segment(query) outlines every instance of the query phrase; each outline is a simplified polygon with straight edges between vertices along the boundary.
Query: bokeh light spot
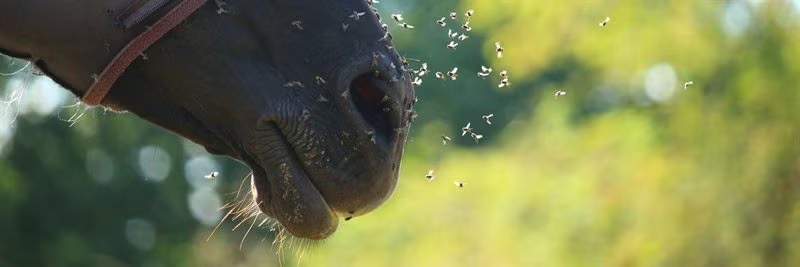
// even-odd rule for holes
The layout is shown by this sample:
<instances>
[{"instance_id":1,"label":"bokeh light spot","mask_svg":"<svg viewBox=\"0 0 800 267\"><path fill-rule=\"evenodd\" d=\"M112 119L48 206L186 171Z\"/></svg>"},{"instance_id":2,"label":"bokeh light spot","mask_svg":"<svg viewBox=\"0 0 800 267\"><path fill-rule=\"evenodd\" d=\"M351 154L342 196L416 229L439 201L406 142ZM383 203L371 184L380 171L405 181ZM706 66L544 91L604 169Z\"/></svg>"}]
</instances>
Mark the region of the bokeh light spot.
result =
<instances>
[{"instance_id":1,"label":"bokeh light spot","mask_svg":"<svg viewBox=\"0 0 800 267\"><path fill-rule=\"evenodd\" d=\"M189 207L193 217L203 224L209 226L215 225L220 220L222 215L220 209L222 202L218 194L212 188L200 188L194 190L188 197Z\"/></svg>"},{"instance_id":2,"label":"bokeh light spot","mask_svg":"<svg viewBox=\"0 0 800 267\"><path fill-rule=\"evenodd\" d=\"M15 122L13 116L6 116L9 115L5 113L0 115L0 156L4 155L7 150L10 146L10 141L13 139Z\"/></svg>"},{"instance_id":3,"label":"bokeh light spot","mask_svg":"<svg viewBox=\"0 0 800 267\"><path fill-rule=\"evenodd\" d=\"M86 170L90 177L92 177L94 181L100 184L105 184L112 180L115 170L114 161L109 154L102 150L96 148L92 148L87 152L86 161Z\"/></svg>"},{"instance_id":4,"label":"bokeh light spot","mask_svg":"<svg viewBox=\"0 0 800 267\"><path fill-rule=\"evenodd\" d=\"M751 23L751 15L748 6L740 1L732 1L724 6L724 10L722 16L722 27L724 32L730 36L735 37L741 36L749 27Z\"/></svg>"},{"instance_id":5,"label":"bokeh light spot","mask_svg":"<svg viewBox=\"0 0 800 267\"><path fill-rule=\"evenodd\" d=\"M20 101L20 114L33 114L41 116L48 116L54 113L64 103L68 96L68 91L57 84L52 79L45 77L36 77L34 78L20 78L18 82L21 83L23 79L32 79L30 82L30 86L25 86L24 91L25 97L22 97Z\"/></svg>"},{"instance_id":6,"label":"bokeh light spot","mask_svg":"<svg viewBox=\"0 0 800 267\"><path fill-rule=\"evenodd\" d=\"M645 93L650 100L657 102L665 102L670 100L674 94L677 84L677 76L671 64L661 63L653 66L646 72L644 84Z\"/></svg>"},{"instance_id":7,"label":"bokeh light spot","mask_svg":"<svg viewBox=\"0 0 800 267\"><path fill-rule=\"evenodd\" d=\"M220 170L219 164L209 156L197 156L188 160L184 165L184 171L185 177L189 183L194 188L215 188L221 176L214 179L207 179L206 176L213 172L223 173Z\"/></svg>"},{"instance_id":8,"label":"bokeh light spot","mask_svg":"<svg viewBox=\"0 0 800 267\"><path fill-rule=\"evenodd\" d=\"M146 146L140 149L138 155L138 162L139 168L145 179L151 181L160 182L167 178L171 168L171 158L167 152L161 147L150 145L151 146Z\"/></svg>"},{"instance_id":9,"label":"bokeh light spot","mask_svg":"<svg viewBox=\"0 0 800 267\"><path fill-rule=\"evenodd\" d=\"M146 251L150 250L154 247L156 240L156 233L155 229L151 223L146 220L139 218L133 218L126 221L125 228L125 235L128 242L134 247L142 251Z\"/></svg>"}]
</instances>

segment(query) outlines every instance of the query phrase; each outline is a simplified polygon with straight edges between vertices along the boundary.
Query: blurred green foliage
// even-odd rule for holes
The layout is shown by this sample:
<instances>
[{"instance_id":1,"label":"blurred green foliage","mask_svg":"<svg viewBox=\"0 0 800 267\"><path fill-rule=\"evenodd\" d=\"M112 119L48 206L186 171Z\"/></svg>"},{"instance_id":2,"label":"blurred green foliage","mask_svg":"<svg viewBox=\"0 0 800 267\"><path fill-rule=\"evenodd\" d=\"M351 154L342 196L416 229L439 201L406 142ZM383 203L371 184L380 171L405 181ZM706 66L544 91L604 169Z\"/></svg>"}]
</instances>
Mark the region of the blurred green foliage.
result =
<instances>
[{"instance_id":1,"label":"blurred green foliage","mask_svg":"<svg viewBox=\"0 0 800 267\"><path fill-rule=\"evenodd\" d=\"M390 26L398 49L416 69L425 61L433 72L460 67L458 81L441 81L428 77L417 90L419 119L408 142L399 185L392 199L371 214L344 222L334 236L319 244L276 247L269 244L276 235L266 227L257 227L244 238L247 225L230 232L238 222L227 222L206 242L212 228L198 223L189 211L182 163L190 157L182 140L130 115L91 110L72 127L55 115L43 118L25 115L17 117L13 144L0 155L0 266L270 266L279 264L313 266L800 266L800 112L796 106L800 101L800 1L389 1L379 3L384 18L401 11L413 30ZM136 166L138 148L154 144L168 151L174 165L167 179L159 183L143 179ZM95 183L85 165L88 150L99 147L113 157L117 169L110 183ZM155 227L156 241L151 249L139 250L126 239L125 224L131 218L145 218ZM248 170L233 161L218 158L223 163L220 193L234 192ZM466 9L475 9L470 36L453 51L445 49L447 29L459 29ZM484 137L480 144L460 135L460 128L469 121ZM513 86L497 88L499 70L508 69ZM483 64L495 68L491 78L483 81L474 76ZM456 10L460 23L449 19L444 29L434 21ZM501 41L506 50L504 58L495 57L494 41ZM495 113L491 127L482 121L480 115ZM439 136L450 135L455 141L444 147ZM59 114L80 111L78 107L59 109ZM434 169L436 178L429 182L424 175ZM607 16L612 18L604 28L597 24ZM2 73L15 70L0 65ZM568 93L554 98L556 90ZM684 90L685 81L695 82Z\"/></svg>"}]
</instances>

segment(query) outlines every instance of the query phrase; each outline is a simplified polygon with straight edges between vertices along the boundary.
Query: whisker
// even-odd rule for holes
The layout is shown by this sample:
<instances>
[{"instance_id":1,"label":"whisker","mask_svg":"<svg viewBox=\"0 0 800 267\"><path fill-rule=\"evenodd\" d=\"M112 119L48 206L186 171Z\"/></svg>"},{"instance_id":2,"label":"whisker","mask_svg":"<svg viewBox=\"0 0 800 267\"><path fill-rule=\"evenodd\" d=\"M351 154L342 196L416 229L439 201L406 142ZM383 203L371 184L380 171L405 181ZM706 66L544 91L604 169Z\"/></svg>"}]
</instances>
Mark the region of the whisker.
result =
<instances>
[{"instance_id":1,"label":"whisker","mask_svg":"<svg viewBox=\"0 0 800 267\"><path fill-rule=\"evenodd\" d=\"M240 226L251 218L258 215L261 212L257 210L255 212L247 213L245 213L245 210L242 210L242 214L247 214L246 217L242 219L240 223L235 226L232 230L233 231L234 231ZM254 206L247 210L247 211L251 210L256 207Z\"/></svg>"},{"instance_id":2,"label":"whisker","mask_svg":"<svg viewBox=\"0 0 800 267\"><path fill-rule=\"evenodd\" d=\"M209 235L206 240L207 241L211 240L210 239L217 230L225 220L225 219L229 217L233 211L234 210L229 210L223 217L220 221L215 227Z\"/></svg>"},{"instance_id":3,"label":"whisker","mask_svg":"<svg viewBox=\"0 0 800 267\"><path fill-rule=\"evenodd\" d=\"M10 73L4 73L0 72L0 76L12 76L17 74L21 72L26 70L31 65L31 61L28 61L25 66L24 66L20 69L16 71L14 71Z\"/></svg>"},{"instance_id":4,"label":"whisker","mask_svg":"<svg viewBox=\"0 0 800 267\"><path fill-rule=\"evenodd\" d=\"M284 266L285 257L283 249L284 249L286 234L285 230L283 228L279 227L278 233L273 241L273 246L277 245L276 254L278 257L278 259L280 266Z\"/></svg>"},{"instance_id":5,"label":"whisker","mask_svg":"<svg viewBox=\"0 0 800 267\"><path fill-rule=\"evenodd\" d=\"M234 200L233 202L226 204L223 208L239 209L244 206L245 206L248 201L249 203L249 200L245 198L241 198L243 199Z\"/></svg>"},{"instance_id":6,"label":"whisker","mask_svg":"<svg viewBox=\"0 0 800 267\"><path fill-rule=\"evenodd\" d=\"M70 123L69 126L70 127L74 126L81 118L85 115L89 108L88 106L82 106L84 107L80 109L75 111L75 113L66 121Z\"/></svg>"},{"instance_id":7,"label":"whisker","mask_svg":"<svg viewBox=\"0 0 800 267\"><path fill-rule=\"evenodd\" d=\"M250 213L250 211L255 210L259 211L258 210L257 205L254 203L246 207L241 209L236 212L236 216L233 217L232 220L235 220L242 216L244 216Z\"/></svg>"},{"instance_id":8,"label":"whisker","mask_svg":"<svg viewBox=\"0 0 800 267\"><path fill-rule=\"evenodd\" d=\"M3 114L8 115L9 117L8 125L12 125L15 123L18 116L20 112L20 105L24 96L24 92L25 88L30 88L32 81L33 76L30 73L32 72L32 68L25 68L22 70L27 70L27 75L23 75L19 80L20 80L19 84L13 89L11 89L12 93L8 96L8 100L4 100L1 102L5 105ZM8 111L13 109L13 113Z\"/></svg>"},{"instance_id":9,"label":"whisker","mask_svg":"<svg viewBox=\"0 0 800 267\"><path fill-rule=\"evenodd\" d=\"M247 178L253 174L249 175L243 179L239 186L238 190L236 192L236 197L235 195L234 199L238 199L242 190L243 187L245 183L248 179ZM250 193L249 191L248 193Z\"/></svg>"},{"instance_id":10,"label":"whisker","mask_svg":"<svg viewBox=\"0 0 800 267\"><path fill-rule=\"evenodd\" d=\"M298 246L295 251L295 255L297 262L297 266L299 267L300 263L306 252L307 246L310 241L302 239L299 242Z\"/></svg>"},{"instance_id":11,"label":"whisker","mask_svg":"<svg viewBox=\"0 0 800 267\"><path fill-rule=\"evenodd\" d=\"M258 227L262 227L269 219L269 217L265 218L261 223L259 223Z\"/></svg>"},{"instance_id":12,"label":"whisker","mask_svg":"<svg viewBox=\"0 0 800 267\"><path fill-rule=\"evenodd\" d=\"M258 213L254 213L254 216L252 216L252 222L249 227L248 229L242 238L242 239L240 242L240 244L239 249L242 250L244 242L247 236L252 229L256 222L258 217Z\"/></svg>"},{"instance_id":13,"label":"whisker","mask_svg":"<svg viewBox=\"0 0 800 267\"><path fill-rule=\"evenodd\" d=\"M232 208L236 216L233 217L232 220L235 220L240 216L247 211L247 206L253 204L248 204L243 201L238 201Z\"/></svg>"}]
</instances>

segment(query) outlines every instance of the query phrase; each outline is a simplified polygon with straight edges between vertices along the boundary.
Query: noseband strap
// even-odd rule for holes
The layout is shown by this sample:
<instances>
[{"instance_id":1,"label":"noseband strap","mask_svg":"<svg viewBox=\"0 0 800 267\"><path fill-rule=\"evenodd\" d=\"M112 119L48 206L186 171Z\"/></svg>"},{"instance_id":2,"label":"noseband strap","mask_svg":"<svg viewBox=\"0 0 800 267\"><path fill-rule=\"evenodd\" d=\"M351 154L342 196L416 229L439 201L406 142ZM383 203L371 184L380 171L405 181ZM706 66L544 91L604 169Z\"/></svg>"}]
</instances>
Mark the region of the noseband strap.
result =
<instances>
[{"instance_id":1,"label":"noseband strap","mask_svg":"<svg viewBox=\"0 0 800 267\"><path fill-rule=\"evenodd\" d=\"M85 104L93 106L100 105L112 86L130 64L149 47L161 38L169 31L178 25L203 5L208 0L182 0L165 15L159 19L138 36L133 39L123 47L99 75L94 76L95 81L83 95L82 100Z\"/></svg>"}]
</instances>

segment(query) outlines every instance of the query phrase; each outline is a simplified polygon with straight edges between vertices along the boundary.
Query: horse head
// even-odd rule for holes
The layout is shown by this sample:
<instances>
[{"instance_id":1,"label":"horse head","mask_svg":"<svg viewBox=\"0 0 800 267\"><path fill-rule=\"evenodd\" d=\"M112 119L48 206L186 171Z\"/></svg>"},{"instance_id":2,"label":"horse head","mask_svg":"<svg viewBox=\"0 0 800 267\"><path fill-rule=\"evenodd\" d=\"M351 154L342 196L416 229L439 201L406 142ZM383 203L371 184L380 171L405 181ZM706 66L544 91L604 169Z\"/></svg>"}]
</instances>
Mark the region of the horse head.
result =
<instances>
[{"instance_id":1,"label":"horse head","mask_svg":"<svg viewBox=\"0 0 800 267\"><path fill-rule=\"evenodd\" d=\"M247 164L252 170L251 182L254 202L263 213L274 218L294 236L313 239L326 238L336 230L340 219L364 214L376 208L391 195L397 182L400 160L409 125L414 94L408 75L388 36L368 4L362 0L229 0L208 2L149 48L125 70L103 99L102 106L128 111L204 146L211 153L233 157ZM0 51L10 55L29 59L42 71L78 96L83 96L92 84L92 80L126 43L147 27L147 20L124 30L113 18L132 1L89 0L78 3L67 1L16 0L0 3L0 23ZM31 20L30 14L38 14L48 20Z\"/></svg>"}]
</instances>

